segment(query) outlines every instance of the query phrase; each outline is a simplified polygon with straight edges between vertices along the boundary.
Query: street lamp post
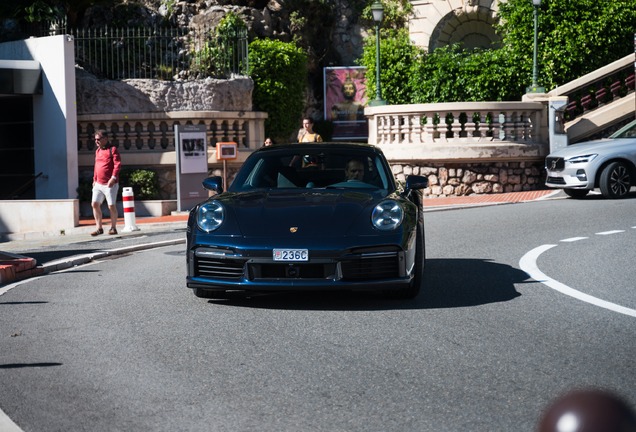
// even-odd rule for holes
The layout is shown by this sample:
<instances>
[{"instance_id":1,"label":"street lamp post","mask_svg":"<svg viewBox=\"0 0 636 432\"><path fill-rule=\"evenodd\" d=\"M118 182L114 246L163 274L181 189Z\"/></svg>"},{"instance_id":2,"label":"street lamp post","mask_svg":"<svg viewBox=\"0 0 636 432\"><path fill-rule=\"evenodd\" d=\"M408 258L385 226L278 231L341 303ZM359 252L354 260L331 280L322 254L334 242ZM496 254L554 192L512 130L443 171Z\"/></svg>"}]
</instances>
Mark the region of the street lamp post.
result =
<instances>
[{"instance_id":1,"label":"street lamp post","mask_svg":"<svg viewBox=\"0 0 636 432\"><path fill-rule=\"evenodd\" d=\"M541 0L532 0L534 7L534 39L533 62L533 69L532 86L526 88L526 93L545 93L545 88L538 85L537 59L538 41L538 22L539 12L541 4Z\"/></svg>"},{"instance_id":2,"label":"street lamp post","mask_svg":"<svg viewBox=\"0 0 636 432\"><path fill-rule=\"evenodd\" d=\"M380 70L380 47L379 40L380 36L379 31L379 26L382 21L383 15L383 7L380 1L376 0L371 7L374 23L375 21L376 39L376 96L375 100L369 102L369 106L375 106L386 105L386 101L382 99L381 91Z\"/></svg>"}]
</instances>

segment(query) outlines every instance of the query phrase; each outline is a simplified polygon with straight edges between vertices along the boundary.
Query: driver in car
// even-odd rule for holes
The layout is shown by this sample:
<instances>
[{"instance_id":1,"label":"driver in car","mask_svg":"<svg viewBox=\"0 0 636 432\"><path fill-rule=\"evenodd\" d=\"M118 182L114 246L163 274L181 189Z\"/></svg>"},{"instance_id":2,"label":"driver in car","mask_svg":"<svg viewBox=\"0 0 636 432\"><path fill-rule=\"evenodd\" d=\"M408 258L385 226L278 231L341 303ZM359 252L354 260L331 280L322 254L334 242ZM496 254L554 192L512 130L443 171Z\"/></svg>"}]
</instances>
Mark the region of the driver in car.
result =
<instances>
[{"instance_id":1,"label":"driver in car","mask_svg":"<svg viewBox=\"0 0 636 432\"><path fill-rule=\"evenodd\" d=\"M362 181L364 176L365 169L364 168L364 163L358 159L351 159L347 164L345 171L346 179L348 181Z\"/></svg>"}]
</instances>

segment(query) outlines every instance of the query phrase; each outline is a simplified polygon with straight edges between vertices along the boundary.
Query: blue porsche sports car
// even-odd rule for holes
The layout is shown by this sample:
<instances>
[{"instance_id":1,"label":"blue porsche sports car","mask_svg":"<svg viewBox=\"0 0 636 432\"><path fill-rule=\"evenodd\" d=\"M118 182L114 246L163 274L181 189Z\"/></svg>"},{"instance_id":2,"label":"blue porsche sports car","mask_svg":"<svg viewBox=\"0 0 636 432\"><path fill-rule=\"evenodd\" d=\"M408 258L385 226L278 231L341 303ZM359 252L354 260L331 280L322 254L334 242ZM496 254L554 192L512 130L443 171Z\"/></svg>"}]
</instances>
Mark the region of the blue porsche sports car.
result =
<instances>
[{"instance_id":1,"label":"blue porsche sports car","mask_svg":"<svg viewBox=\"0 0 636 432\"><path fill-rule=\"evenodd\" d=\"M380 290L396 298L413 298L420 292L425 264L424 222L421 207L421 189L429 185L426 177L409 175L403 188L397 186L390 167L380 149L366 144L306 143L263 147L252 154L243 165L228 190L223 192L221 177L210 177L203 181L204 188L218 193L190 211L187 232L187 284L198 298L224 298L227 291Z\"/></svg>"}]
</instances>

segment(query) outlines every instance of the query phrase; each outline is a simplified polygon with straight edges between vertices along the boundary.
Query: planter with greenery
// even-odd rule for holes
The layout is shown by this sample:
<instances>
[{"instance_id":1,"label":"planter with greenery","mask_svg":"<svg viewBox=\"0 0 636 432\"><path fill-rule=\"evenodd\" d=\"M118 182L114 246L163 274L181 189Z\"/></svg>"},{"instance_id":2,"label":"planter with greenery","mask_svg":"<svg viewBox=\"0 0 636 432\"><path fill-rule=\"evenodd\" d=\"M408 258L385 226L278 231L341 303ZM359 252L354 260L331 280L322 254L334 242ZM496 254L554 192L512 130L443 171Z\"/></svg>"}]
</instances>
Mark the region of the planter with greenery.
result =
<instances>
[{"instance_id":1,"label":"planter with greenery","mask_svg":"<svg viewBox=\"0 0 636 432\"><path fill-rule=\"evenodd\" d=\"M128 187L132 187L135 201L135 208L136 216L161 216L168 213L172 210L176 209L176 200L162 200L160 193L159 180L156 173L149 170L127 168L121 170L119 177L120 182L117 200L118 211L122 211L122 193L124 188ZM80 203L80 214L83 216L92 216L91 204L92 194L92 179L88 179L80 180L77 190ZM106 204L101 208L105 215L109 215Z\"/></svg>"}]
</instances>

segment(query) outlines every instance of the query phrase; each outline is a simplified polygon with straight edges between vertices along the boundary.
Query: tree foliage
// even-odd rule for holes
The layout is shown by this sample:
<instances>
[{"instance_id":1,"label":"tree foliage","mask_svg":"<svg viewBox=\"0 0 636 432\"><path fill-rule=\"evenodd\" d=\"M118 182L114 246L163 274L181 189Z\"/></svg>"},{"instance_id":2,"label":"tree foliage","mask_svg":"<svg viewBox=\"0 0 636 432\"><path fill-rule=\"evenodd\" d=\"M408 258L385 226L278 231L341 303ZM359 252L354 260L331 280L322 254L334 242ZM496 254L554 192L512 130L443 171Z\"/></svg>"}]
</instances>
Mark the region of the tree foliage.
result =
<instances>
[{"instance_id":1,"label":"tree foliage","mask_svg":"<svg viewBox=\"0 0 636 432\"><path fill-rule=\"evenodd\" d=\"M459 44L446 46L438 49L433 53L422 55L415 64L412 79L412 103L427 103L469 101L491 101L514 100L519 98L518 89L522 85L517 76L514 66L502 50L483 50L465 51Z\"/></svg>"},{"instance_id":2,"label":"tree foliage","mask_svg":"<svg viewBox=\"0 0 636 432\"><path fill-rule=\"evenodd\" d=\"M279 41L267 39L255 39L249 46L249 52L250 74L254 81L255 85L252 97L254 103L259 110L268 112L268 117L265 121L265 132L267 136L278 138L287 138L297 129L301 119L303 107L303 91L307 82L307 71L306 66L307 56L303 50L297 47L295 43L286 43Z\"/></svg>"},{"instance_id":3,"label":"tree foliage","mask_svg":"<svg viewBox=\"0 0 636 432\"><path fill-rule=\"evenodd\" d=\"M380 34L380 74L382 99L386 100L388 104L411 104L413 84L412 76L418 56L423 54L422 50L410 43L408 29L402 28L397 30L391 29L381 29ZM375 99L376 91L376 36L369 36L365 40L363 56L358 63L366 67L367 93L369 100Z\"/></svg>"},{"instance_id":4,"label":"tree foliage","mask_svg":"<svg viewBox=\"0 0 636 432\"><path fill-rule=\"evenodd\" d=\"M587 0L543 0L540 8L538 40L539 38L538 61L539 84L551 89L593 71L633 52L633 38L636 27L636 0L613 0L609 1ZM509 58L514 59L520 73L526 77L525 82L530 83L532 74L533 30L533 7L530 1L523 0L510 0L500 4L499 14L501 19L498 29L503 34L503 48Z\"/></svg>"},{"instance_id":5,"label":"tree foliage","mask_svg":"<svg viewBox=\"0 0 636 432\"><path fill-rule=\"evenodd\" d=\"M44 21L53 20L65 15L67 19L69 27L75 28L81 21L87 9L93 6L102 5L115 5L120 3L124 0L10 0L0 1L0 20L9 19L33 23Z\"/></svg>"},{"instance_id":6,"label":"tree foliage","mask_svg":"<svg viewBox=\"0 0 636 432\"><path fill-rule=\"evenodd\" d=\"M461 101L495 101L520 100L532 78L533 35L534 27L532 2L528 0L509 0L499 4L500 21L496 28L503 38L501 49L463 50L461 45L441 47L429 54L411 44L406 30L383 30L381 36L381 73L382 95L389 104L427 103ZM636 26L636 0L615 0L609 1L587 0L543 0L539 19L538 83L548 89L564 84L621 58L633 52L633 37ZM364 54L359 63L367 68L368 93L372 100L375 93L375 35L365 38Z\"/></svg>"},{"instance_id":7,"label":"tree foliage","mask_svg":"<svg viewBox=\"0 0 636 432\"><path fill-rule=\"evenodd\" d=\"M382 3L384 11L381 26L385 28L399 29L404 28L408 25L408 19L412 16L413 10L412 3L408 0L383 0ZM372 4L377 0L368 0L362 12L362 16L370 25L375 26L371 9Z\"/></svg>"}]
</instances>

